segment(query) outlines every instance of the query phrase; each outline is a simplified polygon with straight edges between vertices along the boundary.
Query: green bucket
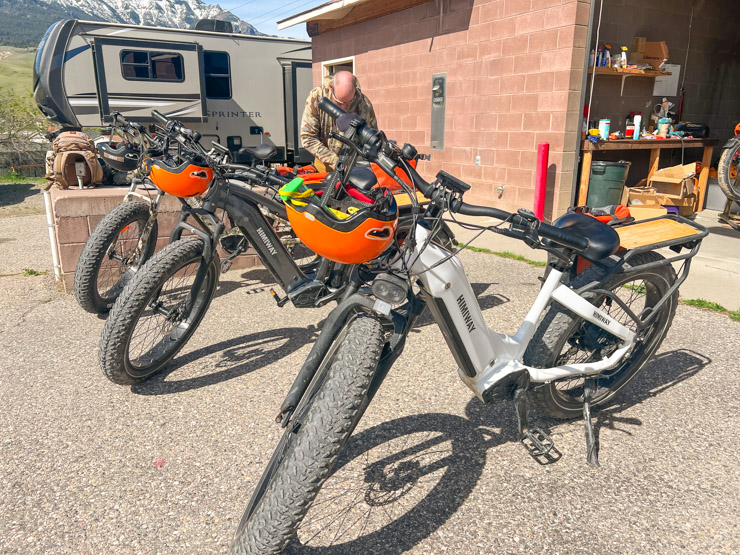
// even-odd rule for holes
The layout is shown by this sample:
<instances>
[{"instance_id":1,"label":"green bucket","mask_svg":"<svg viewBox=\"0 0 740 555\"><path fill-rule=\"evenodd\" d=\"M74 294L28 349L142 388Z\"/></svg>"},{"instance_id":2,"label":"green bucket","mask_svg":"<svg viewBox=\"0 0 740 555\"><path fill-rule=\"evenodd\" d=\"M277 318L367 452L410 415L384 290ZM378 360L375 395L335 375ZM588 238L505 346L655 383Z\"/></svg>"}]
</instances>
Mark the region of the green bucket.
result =
<instances>
[{"instance_id":1,"label":"green bucket","mask_svg":"<svg viewBox=\"0 0 740 555\"><path fill-rule=\"evenodd\" d=\"M628 173L631 162L622 160L620 161L593 161L590 170L590 175L589 186L586 204L591 207L601 207L619 204Z\"/></svg>"}]
</instances>

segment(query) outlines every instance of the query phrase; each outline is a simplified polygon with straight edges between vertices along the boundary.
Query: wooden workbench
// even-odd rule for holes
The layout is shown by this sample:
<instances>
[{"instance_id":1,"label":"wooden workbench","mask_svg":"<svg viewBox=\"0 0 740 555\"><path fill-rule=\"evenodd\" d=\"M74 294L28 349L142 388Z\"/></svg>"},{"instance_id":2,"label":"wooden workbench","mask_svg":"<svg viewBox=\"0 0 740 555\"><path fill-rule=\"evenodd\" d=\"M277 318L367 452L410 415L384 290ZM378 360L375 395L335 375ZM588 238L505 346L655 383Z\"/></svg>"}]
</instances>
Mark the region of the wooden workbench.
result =
<instances>
[{"instance_id":1,"label":"wooden workbench","mask_svg":"<svg viewBox=\"0 0 740 555\"><path fill-rule=\"evenodd\" d=\"M590 176L590 170L594 152L607 151L650 150L650 157L648 181L658 169L660 151L664 149L697 148L703 148L702 165L698 186L698 205L697 210L701 210L704 203L709 170L711 163L713 148L718 145L719 139L667 139L663 140L651 139L629 139L602 141L595 143L585 140L582 147L583 152L581 174L577 206L586 205Z\"/></svg>"}]
</instances>

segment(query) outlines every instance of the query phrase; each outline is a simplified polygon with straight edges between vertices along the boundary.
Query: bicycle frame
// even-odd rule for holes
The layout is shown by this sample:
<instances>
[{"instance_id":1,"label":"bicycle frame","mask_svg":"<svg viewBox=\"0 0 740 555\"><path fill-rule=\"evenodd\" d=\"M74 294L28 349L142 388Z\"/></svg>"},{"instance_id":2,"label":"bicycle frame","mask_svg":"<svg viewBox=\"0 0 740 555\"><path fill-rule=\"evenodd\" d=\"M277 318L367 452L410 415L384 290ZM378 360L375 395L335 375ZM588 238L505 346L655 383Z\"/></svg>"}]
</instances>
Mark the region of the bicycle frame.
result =
<instances>
[{"instance_id":1,"label":"bicycle frame","mask_svg":"<svg viewBox=\"0 0 740 555\"><path fill-rule=\"evenodd\" d=\"M217 211L223 210L240 230L255 250L263 265L267 268L296 307L311 307L320 306L342 295L345 285L335 289L328 289L325 281L331 272L346 271L347 267L336 263L321 264L315 276L309 277L298 267L273 229L260 207L264 207L281 217L287 218L284 205L264 196L237 182L223 180L216 184L204 200L202 208L193 208L182 198L183 208L180 218L171 233L170 242L178 240L184 231L190 231L203 239L205 244L203 256L206 263L201 266L191 289L191 297L198 291L210 262L215 255L217 242L226 227L214 217ZM186 221L191 215L202 227L194 226Z\"/></svg>"},{"instance_id":2,"label":"bicycle frame","mask_svg":"<svg viewBox=\"0 0 740 555\"><path fill-rule=\"evenodd\" d=\"M442 262L451 253L431 242L421 253L418 246L425 244L428 230L417 225L417 247L406 255L406 265L421 284L422 294L437 322L459 367L459 374L464 383L480 398L485 401L488 394L499 381L516 378L524 371L528 372L531 381L541 383L573 375L597 374L614 366L631 351L635 343L635 334L561 282L563 272L553 268L516 334L510 336L494 332L487 327L473 290L458 259L454 257ZM521 360L535 331L538 320L553 299L586 320L621 339L621 344L609 357L597 361L540 369L524 365Z\"/></svg>"}]
</instances>

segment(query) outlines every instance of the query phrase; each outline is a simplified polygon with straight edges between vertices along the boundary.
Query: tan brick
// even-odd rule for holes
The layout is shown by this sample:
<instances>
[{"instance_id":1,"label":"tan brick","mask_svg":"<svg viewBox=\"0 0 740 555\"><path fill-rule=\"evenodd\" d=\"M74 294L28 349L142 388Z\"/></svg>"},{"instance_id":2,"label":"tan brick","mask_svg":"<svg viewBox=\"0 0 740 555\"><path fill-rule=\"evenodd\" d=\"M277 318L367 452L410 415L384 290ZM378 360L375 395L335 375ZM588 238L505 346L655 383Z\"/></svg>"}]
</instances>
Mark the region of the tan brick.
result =
<instances>
[{"instance_id":1,"label":"tan brick","mask_svg":"<svg viewBox=\"0 0 740 555\"><path fill-rule=\"evenodd\" d=\"M555 75L554 72L540 72L526 75L525 88L525 92L551 92L554 88L553 84Z\"/></svg>"},{"instance_id":2,"label":"tan brick","mask_svg":"<svg viewBox=\"0 0 740 555\"><path fill-rule=\"evenodd\" d=\"M525 92L526 75L506 75L501 78L501 94L517 94Z\"/></svg>"},{"instance_id":3,"label":"tan brick","mask_svg":"<svg viewBox=\"0 0 740 555\"><path fill-rule=\"evenodd\" d=\"M557 28L569 25L575 25L577 18L577 4L571 3L547 9L544 12L544 29Z\"/></svg>"},{"instance_id":4,"label":"tan brick","mask_svg":"<svg viewBox=\"0 0 740 555\"><path fill-rule=\"evenodd\" d=\"M531 7L532 11L541 10L551 7L558 6L562 3L562 0L532 0L532 5Z\"/></svg>"},{"instance_id":5,"label":"tan brick","mask_svg":"<svg viewBox=\"0 0 740 555\"><path fill-rule=\"evenodd\" d=\"M476 86L478 95L498 95L501 91L501 86L502 78L498 77L490 77L488 78L484 78L477 80Z\"/></svg>"},{"instance_id":6,"label":"tan brick","mask_svg":"<svg viewBox=\"0 0 740 555\"><path fill-rule=\"evenodd\" d=\"M84 241L83 243L61 244L59 246L59 250L60 262L63 272L74 272L80 255L84 247Z\"/></svg>"},{"instance_id":7,"label":"tan brick","mask_svg":"<svg viewBox=\"0 0 740 555\"><path fill-rule=\"evenodd\" d=\"M532 0L504 0L504 16L507 17L520 14L526 13L530 11L531 7Z\"/></svg>"},{"instance_id":8,"label":"tan brick","mask_svg":"<svg viewBox=\"0 0 740 555\"><path fill-rule=\"evenodd\" d=\"M534 53L532 54L525 54L514 57L514 74L528 74L540 72L542 53Z\"/></svg>"},{"instance_id":9,"label":"tan brick","mask_svg":"<svg viewBox=\"0 0 740 555\"><path fill-rule=\"evenodd\" d=\"M503 150L496 153L496 164L502 167L511 168L519 168L521 155L520 151L508 150ZM508 176L508 170L507 172L507 178Z\"/></svg>"},{"instance_id":10,"label":"tan brick","mask_svg":"<svg viewBox=\"0 0 740 555\"><path fill-rule=\"evenodd\" d=\"M532 132L550 130L551 113L547 112L530 112L523 115L523 129Z\"/></svg>"},{"instance_id":11,"label":"tan brick","mask_svg":"<svg viewBox=\"0 0 740 555\"><path fill-rule=\"evenodd\" d=\"M71 272L65 273L62 276L62 282L64 289L65 293L69 294L73 293L74 289L74 283L75 271Z\"/></svg>"},{"instance_id":12,"label":"tan brick","mask_svg":"<svg viewBox=\"0 0 740 555\"><path fill-rule=\"evenodd\" d=\"M534 179L534 172L530 169L518 169L509 167L507 170L507 182L514 187L522 187L529 188L533 187Z\"/></svg>"},{"instance_id":13,"label":"tan brick","mask_svg":"<svg viewBox=\"0 0 740 555\"><path fill-rule=\"evenodd\" d=\"M528 131L522 132L513 132L509 134L509 148L515 150L531 150L535 148L535 134Z\"/></svg>"},{"instance_id":14,"label":"tan brick","mask_svg":"<svg viewBox=\"0 0 740 555\"><path fill-rule=\"evenodd\" d=\"M514 26L510 20L497 20L492 23L491 36L492 39L503 39L514 36L515 32Z\"/></svg>"},{"instance_id":15,"label":"tan brick","mask_svg":"<svg viewBox=\"0 0 740 555\"><path fill-rule=\"evenodd\" d=\"M523 113L501 113L498 117L498 131L521 131L523 122Z\"/></svg>"},{"instance_id":16,"label":"tan brick","mask_svg":"<svg viewBox=\"0 0 740 555\"><path fill-rule=\"evenodd\" d=\"M497 129L498 119L498 113L486 113L484 114L476 114L474 118L474 129L479 132L484 131L494 131Z\"/></svg>"},{"instance_id":17,"label":"tan brick","mask_svg":"<svg viewBox=\"0 0 740 555\"><path fill-rule=\"evenodd\" d=\"M461 46L457 48L456 58L458 62L461 61L469 61L477 59L478 55L478 44L468 44L467 45Z\"/></svg>"},{"instance_id":18,"label":"tan brick","mask_svg":"<svg viewBox=\"0 0 740 555\"><path fill-rule=\"evenodd\" d=\"M502 55L503 43L503 39L490 39L486 41L479 44L479 59L484 59L500 57Z\"/></svg>"},{"instance_id":19,"label":"tan brick","mask_svg":"<svg viewBox=\"0 0 740 555\"><path fill-rule=\"evenodd\" d=\"M471 25L468 31L468 43L476 43L489 40L491 36L491 31L492 25L489 21L478 25Z\"/></svg>"},{"instance_id":20,"label":"tan brick","mask_svg":"<svg viewBox=\"0 0 740 555\"><path fill-rule=\"evenodd\" d=\"M527 169L536 170L537 154L537 150L525 150L521 152L520 161L520 167L523 169ZM531 136L534 138L534 135Z\"/></svg>"},{"instance_id":21,"label":"tan brick","mask_svg":"<svg viewBox=\"0 0 740 555\"><path fill-rule=\"evenodd\" d=\"M539 111L547 111L551 112L558 111L567 111L568 105L568 92L552 92L550 93L540 93L537 106Z\"/></svg>"},{"instance_id":22,"label":"tan brick","mask_svg":"<svg viewBox=\"0 0 740 555\"><path fill-rule=\"evenodd\" d=\"M484 22L486 21L490 22L495 21L501 19L503 12L503 0L498 0L490 2L480 5L480 22Z\"/></svg>"},{"instance_id":23,"label":"tan brick","mask_svg":"<svg viewBox=\"0 0 740 555\"><path fill-rule=\"evenodd\" d=\"M529 36L517 36L502 40L502 56L516 56L528 52Z\"/></svg>"},{"instance_id":24,"label":"tan brick","mask_svg":"<svg viewBox=\"0 0 740 555\"><path fill-rule=\"evenodd\" d=\"M544 26L544 11L536 11L534 12L521 15L515 18L515 31L517 35L528 34L542 30Z\"/></svg>"},{"instance_id":25,"label":"tan brick","mask_svg":"<svg viewBox=\"0 0 740 555\"><path fill-rule=\"evenodd\" d=\"M498 166L483 166L483 179L493 184L499 184L504 182L506 178L506 168Z\"/></svg>"},{"instance_id":26,"label":"tan brick","mask_svg":"<svg viewBox=\"0 0 740 555\"><path fill-rule=\"evenodd\" d=\"M557 44L558 29L552 29L550 30L543 30L529 35L528 52L532 53L552 50Z\"/></svg>"},{"instance_id":27,"label":"tan brick","mask_svg":"<svg viewBox=\"0 0 740 555\"><path fill-rule=\"evenodd\" d=\"M79 216L77 217L65 217L56 219L57 233L57 239L59 244L80 243L86 242L89 236L88 222L86 216Z\"/></svg>"},{"instance_id":28,"label":"tan brick","mask_svg":"<svg viewBox=\"0 0 740 555\"><path fill-rule=\"evenodd\" d=\"M534 93L532 94L526 94L512 95L511 98L510 112L515 113L525 113L533 110L537 106L538 98L538 94Z\"/></svg>"}]
</instances>

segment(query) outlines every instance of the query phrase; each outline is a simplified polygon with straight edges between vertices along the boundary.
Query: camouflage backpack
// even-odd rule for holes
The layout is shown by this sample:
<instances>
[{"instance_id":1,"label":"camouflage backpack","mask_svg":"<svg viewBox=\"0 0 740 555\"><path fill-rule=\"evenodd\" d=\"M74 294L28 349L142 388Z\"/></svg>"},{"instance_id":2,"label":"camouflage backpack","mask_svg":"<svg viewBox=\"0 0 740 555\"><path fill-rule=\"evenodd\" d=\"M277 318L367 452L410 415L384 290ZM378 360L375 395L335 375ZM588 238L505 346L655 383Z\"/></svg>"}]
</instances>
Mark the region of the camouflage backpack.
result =
<instances>
[{"instance_id":1,"label":"camouflage backpack","mask_svg":"<svg viewBox=\"0 0 740 555\"><path fill-rule=\"evenodd\" d=\"M46 178L49 182L46 190L53 185L63 189L78 185L76 163L84 164L84 176L82 176L82 184L86 186L95 186L102 182L104 175L103 169L97 157L93 141L84 133L77 131L62 132L53 140L52 151L47 153L46 162Z\"/></svg>"}]
</instances>

